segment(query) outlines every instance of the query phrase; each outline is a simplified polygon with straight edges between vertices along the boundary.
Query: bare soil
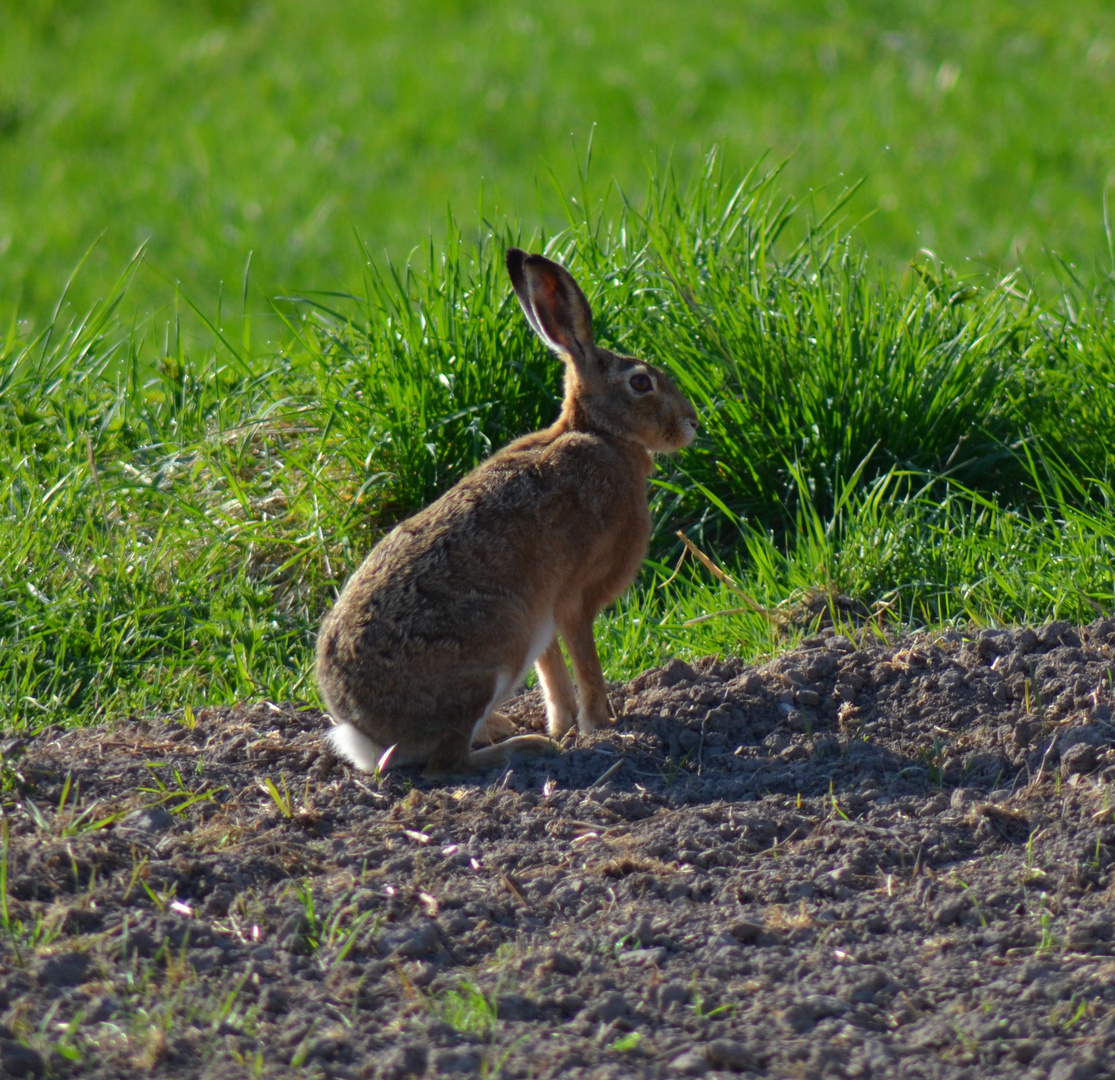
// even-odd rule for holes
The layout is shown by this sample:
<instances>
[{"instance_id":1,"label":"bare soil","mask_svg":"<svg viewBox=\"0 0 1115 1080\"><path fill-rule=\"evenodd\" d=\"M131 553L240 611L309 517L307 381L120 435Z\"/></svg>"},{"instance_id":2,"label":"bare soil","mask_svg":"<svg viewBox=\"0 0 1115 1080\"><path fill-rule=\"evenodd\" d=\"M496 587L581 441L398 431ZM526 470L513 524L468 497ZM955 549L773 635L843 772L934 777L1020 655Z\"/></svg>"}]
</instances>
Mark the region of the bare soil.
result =
<instances>
[{"instance_id":1,"label":"bare soil","mask_svg":"<svg viewBox=\"0 0 1115 1080\"><path fill-rule=\"evenodd\" d=\"M612 688L617 726L549 758L522 760L487 775L433 781L406 770L377 781L351 773L323 749L320 711L270 702L130 719L109 730L52 731L2 745L6 905L0 935L0 1075L72 1077L291 1077L526 1076L1015 1077L1072 1080L1115 1075L1115 741L1115 620L890 640L823 634L758 669L731 658L669 663ZM522 693L509 710L526 728L542 725L537 692Z\"/></svg>"}]
</instances>

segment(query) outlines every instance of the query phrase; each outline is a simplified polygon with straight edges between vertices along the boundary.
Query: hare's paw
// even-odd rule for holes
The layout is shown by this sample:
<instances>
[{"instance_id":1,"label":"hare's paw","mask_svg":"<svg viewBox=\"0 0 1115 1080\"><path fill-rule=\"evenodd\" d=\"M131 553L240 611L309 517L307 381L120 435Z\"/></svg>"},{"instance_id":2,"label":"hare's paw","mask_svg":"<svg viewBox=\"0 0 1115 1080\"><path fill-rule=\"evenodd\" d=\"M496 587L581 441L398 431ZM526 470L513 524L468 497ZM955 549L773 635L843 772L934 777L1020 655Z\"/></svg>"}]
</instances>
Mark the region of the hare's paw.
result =
<instances>
[{"instance_id":1,"label":"hare's paw","mask_svg":"<svg viewBox=\"0 0 1115 1080\"><path fill-rule=\"evenodd\" d=\"M591 712L582 709L577 718L577 727L580 734L586 735L613 726L615 719L602 710L595 710Z\"/></svg>"},{"instance_id":2,"label":"hare's paw","mask_svg":"<svg viewBox=\"0 0 1115 1080\"><path fill-rule=\"evenodd\" d=\"M474 746L485 746L507 738L516 731L516 725L512 720L502 713L497 711L490 714L481 730L475 734Z\"/></svg>"},{"instance_id":3,"label":"hare's paw","mask_svg":"<svg viewBox=\"0 0 1115 1080\"><path fill-rule=\"evenodd\" d=\"M547 709L548 716L547 727L550 738L559 741L574 727L576 720L573 710L559 706Z\"/></svg>"}]
</instances>

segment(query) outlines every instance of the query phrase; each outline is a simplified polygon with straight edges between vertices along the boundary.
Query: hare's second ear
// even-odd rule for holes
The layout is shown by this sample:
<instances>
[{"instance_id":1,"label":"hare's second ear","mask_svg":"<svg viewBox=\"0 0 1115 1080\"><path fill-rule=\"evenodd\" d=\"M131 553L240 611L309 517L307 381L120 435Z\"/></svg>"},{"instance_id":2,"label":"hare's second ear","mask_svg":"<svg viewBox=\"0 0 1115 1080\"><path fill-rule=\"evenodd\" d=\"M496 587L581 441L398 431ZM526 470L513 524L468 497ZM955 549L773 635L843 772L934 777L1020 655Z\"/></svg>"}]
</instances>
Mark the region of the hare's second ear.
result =
<instances>
[{"instance_id":1,"label":"hare's second ear","mask_svg":"<svg viewBox=\"0 0 1115 1080\"><path fill-rule=\"evenodd\" d=\"M506 264L514 290L526 317L533 330L540 336L544 338L545 334L536 317L532 307L524 270L524 263L527 257L527 253L520 249L512 247L507 249L506 258Z\"/></svg>"},{"instance_id":2,"label":"hare's second ear","mask_svg":"<svg viewBox=\"0 0 1115 1080\"><path fill-rule=\"evenodd\" d=\"M586 362L593 354L593 339L591 310L584 295L570 274L558 264L540 255L529 255L516 248L509 248L507 254L507 267L517 296L532 327L551 349L559 353L568 355L576 362Z\"/></svg>"}]
</instances>

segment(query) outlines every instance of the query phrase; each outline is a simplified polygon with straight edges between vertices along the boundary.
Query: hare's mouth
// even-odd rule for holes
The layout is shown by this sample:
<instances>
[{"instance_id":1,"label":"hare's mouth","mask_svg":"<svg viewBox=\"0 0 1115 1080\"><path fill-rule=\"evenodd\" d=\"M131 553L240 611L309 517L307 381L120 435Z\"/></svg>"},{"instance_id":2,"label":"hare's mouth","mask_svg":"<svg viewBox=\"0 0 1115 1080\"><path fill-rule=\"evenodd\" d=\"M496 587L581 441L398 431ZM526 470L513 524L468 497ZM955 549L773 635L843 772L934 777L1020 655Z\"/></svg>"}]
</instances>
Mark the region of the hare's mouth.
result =
<instances>
[{"instance_id":1,"label":"hare's mouth","mask_svg":"<svg viewBox=\"0 0 1115 1080\"><path fill-rule=\"evenodd\" d=\"M688 446L695 440L698 428L698 422L696 418L686 417L680 421L679 425L680 443L678 449Z\"/></svg>"},{"instance_id":2,"label":"hare's mouth","mask_svg":"<svg viewBox=\"0 0 1115 1080\"><path fill-rule=\"evenodd\" d=\"M674 453L692 444L696 436L698 426L696 421L687 418L679 420L663 431L653 443L647 443L645 448L655 453Z\"/></svg>"}]
</instances>

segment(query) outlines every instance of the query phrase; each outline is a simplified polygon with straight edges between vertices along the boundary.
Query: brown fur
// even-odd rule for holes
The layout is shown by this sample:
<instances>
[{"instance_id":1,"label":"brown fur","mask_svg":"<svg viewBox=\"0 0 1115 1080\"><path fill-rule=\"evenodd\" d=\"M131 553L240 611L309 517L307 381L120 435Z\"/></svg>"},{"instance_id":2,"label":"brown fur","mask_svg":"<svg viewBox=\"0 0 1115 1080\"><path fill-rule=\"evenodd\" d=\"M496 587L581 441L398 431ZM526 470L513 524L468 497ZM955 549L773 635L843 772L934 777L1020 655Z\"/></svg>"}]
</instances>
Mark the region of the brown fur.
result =
<instances>
[{"instance_id":1,"label":"brown fur","mask_svg":"<svg viewBox=\"0 0 1115 1080\"><path fill-rule=\"evenodd\" d=\"M438 500L394 529L370 553L323 622L317 645L317 680L330 713L341 726L332 733L335 748L355 763L369 769L371 757L391 748L390 764L426 763L430 771L454 771L502 762L512 752L544 752L554 745L543 736L523 735L474 750L473 741L496 738L507 729L495 709L536 661L546 700L550 735L560 739L574 723L585 733L610 722L605 685L591 629L596 614L631 585L643 557L651 528L645 490L654 451L670 452L690 443L696 431L696 413L663 371L594 346L589 305L570 274L551 260L510 249L506 260L515 290L534 330L567 363L563 412L552 426L520 438L493 455ZM567 647L579 687L579 703L554 630Z\"/></svg>"}]
</instances>

